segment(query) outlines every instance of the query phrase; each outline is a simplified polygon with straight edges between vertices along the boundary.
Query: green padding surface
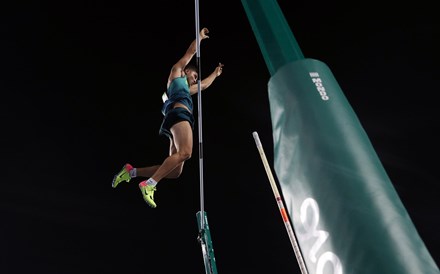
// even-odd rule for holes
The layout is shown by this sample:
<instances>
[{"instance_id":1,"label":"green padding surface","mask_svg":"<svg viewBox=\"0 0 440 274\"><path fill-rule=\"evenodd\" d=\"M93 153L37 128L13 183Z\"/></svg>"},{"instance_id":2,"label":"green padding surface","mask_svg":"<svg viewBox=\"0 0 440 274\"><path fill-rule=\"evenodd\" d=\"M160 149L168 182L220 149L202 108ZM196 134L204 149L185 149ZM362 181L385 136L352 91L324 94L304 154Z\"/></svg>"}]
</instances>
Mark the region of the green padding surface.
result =
<instances>
[{"instance_id":1,"label":"green padding surface","mask_svg":"<svg viewBox=\"0 0 440 274\"><path fill-rule=\"evenodd\" d=\"M425 246L387 175L365 132L329 68L321 61L310 59L304 59L286 64L271 78L268 84L274 143L275 172L306 263L309 274L319 273L382 274L429 274L440 273L438 268Z\"/></svg>"}]
</instances>

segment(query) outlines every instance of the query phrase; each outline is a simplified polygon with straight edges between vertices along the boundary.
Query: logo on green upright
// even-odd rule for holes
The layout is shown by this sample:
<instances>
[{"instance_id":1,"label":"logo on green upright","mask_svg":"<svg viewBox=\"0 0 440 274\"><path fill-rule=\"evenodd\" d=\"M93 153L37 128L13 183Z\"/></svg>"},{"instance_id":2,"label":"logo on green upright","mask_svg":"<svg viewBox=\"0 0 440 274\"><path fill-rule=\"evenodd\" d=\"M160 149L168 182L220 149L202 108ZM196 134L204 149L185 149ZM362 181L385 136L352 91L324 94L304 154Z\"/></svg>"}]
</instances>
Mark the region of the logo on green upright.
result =
<instances>
[{"instance_id":1,"label":"logo on green upright","mask_svg":"<svg viewBox=\"0 0 440 274\"><path fill-rule=\"evenodd\" d=\"M324 86L323 85L322 80L317 72L309 72L309 74L312 80L316 87L316 88L320 95L322 99L322 100L326 101L330 99L328 95Z\"/></svg>"}]
</instances>

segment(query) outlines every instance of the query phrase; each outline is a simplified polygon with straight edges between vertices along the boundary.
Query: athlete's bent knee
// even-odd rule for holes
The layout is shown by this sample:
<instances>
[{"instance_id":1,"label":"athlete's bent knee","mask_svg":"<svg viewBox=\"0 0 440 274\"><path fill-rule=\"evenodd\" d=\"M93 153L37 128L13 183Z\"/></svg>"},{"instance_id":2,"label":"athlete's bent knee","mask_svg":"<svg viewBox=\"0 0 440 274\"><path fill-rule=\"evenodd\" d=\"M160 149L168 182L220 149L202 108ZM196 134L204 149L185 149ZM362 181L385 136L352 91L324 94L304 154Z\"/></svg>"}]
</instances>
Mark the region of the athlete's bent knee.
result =
<instances>
[{"instance_id":1,"label":"athlete's bent knee","mask_svg":"<svg viewBox=\"0 0 440 274\"><path fill-rule=\"evenodd\" d=\"M183 161L189 160L191 158L192 154L191 152L181 151L183 152L180 152L178 153L180 157L182 160Z\"/></svg>"}]
</instances>

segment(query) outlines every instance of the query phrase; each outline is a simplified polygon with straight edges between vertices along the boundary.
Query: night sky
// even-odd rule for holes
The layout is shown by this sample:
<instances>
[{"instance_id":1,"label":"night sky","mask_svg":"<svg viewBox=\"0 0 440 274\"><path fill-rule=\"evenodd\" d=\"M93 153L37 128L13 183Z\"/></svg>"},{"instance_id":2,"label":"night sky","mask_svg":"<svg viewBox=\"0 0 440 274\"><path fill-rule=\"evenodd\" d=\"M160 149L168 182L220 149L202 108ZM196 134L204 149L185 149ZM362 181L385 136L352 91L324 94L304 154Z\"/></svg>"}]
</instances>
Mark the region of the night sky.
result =
<instances>
[{"instance_id":1,"label":"night sky","mask_svg":"<svg viewBox=\"0 0 440 274\"><path fill-rule=\"evenodd\" d=\"M152 209L144 202L137 186L140 177L112 189L112 178L126 162L138 167L161 163L168 153L168 139L157 134L161 121L161 99L171 67L184 53L195 36L195 1L130 1L50 1L16 2L0 9L1 57L1 149L3 173L0 194L0 273L156 273L205 273L201 249L197 239L198 229L196 215L201 206L200 196L198 130L197 121L194 133L194 151L179 180L162 180L154 197L159 207ZM369 2L340 5L327 1L284 1L278 1L305 57L320 60L329 66L360 121L420 235L435 261L440 264L438 165L440 129L438 104L440 63L440 21L432 5L420 1L392 6ZM262 273L293 274L300 273L292 248L252 134L258 132L269 162L273 163L272 129L267 89L270 75L242 5L240 1L200 1L200 26L210 29L210 38L203 41L200 49L202 78L212 72L219 62L225 64L223 73L203 95L203 140L204 206L207 213L219 273ZM193 96L196 118L198 114L197 96Z\"/></svg>"}]
</instances>

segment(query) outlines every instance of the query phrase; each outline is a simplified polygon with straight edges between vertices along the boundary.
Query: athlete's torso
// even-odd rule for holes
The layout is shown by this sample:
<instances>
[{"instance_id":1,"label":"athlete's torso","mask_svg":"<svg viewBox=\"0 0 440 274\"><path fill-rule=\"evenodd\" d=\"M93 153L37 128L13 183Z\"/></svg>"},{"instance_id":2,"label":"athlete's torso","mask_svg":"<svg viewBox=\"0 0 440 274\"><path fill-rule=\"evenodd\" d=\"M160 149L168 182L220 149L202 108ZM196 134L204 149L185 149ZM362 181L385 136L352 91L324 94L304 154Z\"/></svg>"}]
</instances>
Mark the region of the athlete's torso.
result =
<instances>
[{"instance_id":1,"label":"athlete's torso","mask_svg":"<svg viewBox=\"0 0 440 274\"><path fill-rule=\"evenodd\" d=\"M162 112L164 115L177 103L183 104L192 114L193 108L193 104L191 95L189 87L186 76L182 77L178 77L172 80L167 90L167 94L168 98L164 103L162 110Z\"/></svg>"}]
</instances>

